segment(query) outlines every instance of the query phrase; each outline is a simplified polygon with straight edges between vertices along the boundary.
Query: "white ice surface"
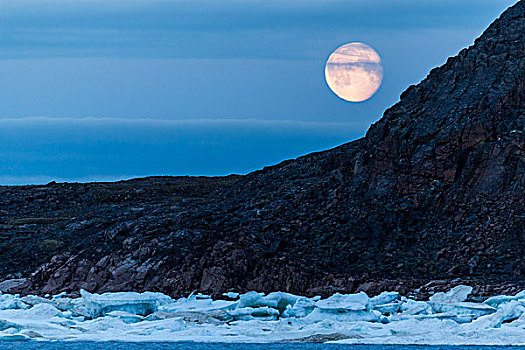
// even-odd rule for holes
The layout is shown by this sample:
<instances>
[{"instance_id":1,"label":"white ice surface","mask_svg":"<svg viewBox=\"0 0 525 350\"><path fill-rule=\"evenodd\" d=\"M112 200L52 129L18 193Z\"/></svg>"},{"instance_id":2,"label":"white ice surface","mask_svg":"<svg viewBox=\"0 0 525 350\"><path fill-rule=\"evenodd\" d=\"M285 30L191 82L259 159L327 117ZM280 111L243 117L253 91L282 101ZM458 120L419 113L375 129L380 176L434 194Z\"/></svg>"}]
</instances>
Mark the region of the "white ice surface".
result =
<instances>
[{"instance_id":1,"label":"white ice surface","mask_svg":"<svg viewBox=\"0 0 525 350\"><path fill-rule=\"evenodd\" d=\"M73 299L63 295L46 298L0 294L0 341L47 341L51 340L132 341L259 342L336 340L341 343L384 344L432 344L525 345L525 292L513 296L491 297L483 303L465 302L472 289L466 286L459 286L446 293L437 293L428 301L417 301L402 297L397 292L385 292L372 298L364 293L352 294L335 294L327 299L309 298L279 292L267 294L252 292L238 295L234 292L228 293L227 298L236 300L215 300L205 295L197 294L176 300L160 293L134 293L130 292L95 294L81 291L81 297Z\"/></svg>"}]
</instances>

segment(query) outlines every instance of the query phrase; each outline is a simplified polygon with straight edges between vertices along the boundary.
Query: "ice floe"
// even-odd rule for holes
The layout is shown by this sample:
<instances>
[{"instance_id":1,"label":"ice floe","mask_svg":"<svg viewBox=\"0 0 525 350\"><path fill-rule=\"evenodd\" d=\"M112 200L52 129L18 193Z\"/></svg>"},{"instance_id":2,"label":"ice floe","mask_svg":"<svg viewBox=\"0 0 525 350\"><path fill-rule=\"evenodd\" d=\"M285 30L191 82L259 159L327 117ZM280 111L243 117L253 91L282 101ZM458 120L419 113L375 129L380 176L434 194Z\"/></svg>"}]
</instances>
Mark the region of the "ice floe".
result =
<instances>
[{"instance_id":1,"label":"ice floe","mask_svg":"<svg viewBox=\"0 0 525 350\"><path fill-rule=\"evenodd\" d=\"M181 341L228 342L334 341L344 343L383 344L454 344L525 345L525 292L512 296L494 296L481 303L466 301L473 288L466 286L458 286L445 293L436 293L427 301L414 300L400 295L396 292L387 292L371 297L364 293L350 294L335 294L327 298L310 298L279 292L267 294L255 292L241 294L234 292L224 293L224 300L215 300L206 295L196 294L175 300L163 294L150 292L140 293L127 292L96 294L81 291L79 298L71 298L64 294L48 297L0 294L0 341L47 341L51 340L128 341Z\"/></svg>"}]
</instances>

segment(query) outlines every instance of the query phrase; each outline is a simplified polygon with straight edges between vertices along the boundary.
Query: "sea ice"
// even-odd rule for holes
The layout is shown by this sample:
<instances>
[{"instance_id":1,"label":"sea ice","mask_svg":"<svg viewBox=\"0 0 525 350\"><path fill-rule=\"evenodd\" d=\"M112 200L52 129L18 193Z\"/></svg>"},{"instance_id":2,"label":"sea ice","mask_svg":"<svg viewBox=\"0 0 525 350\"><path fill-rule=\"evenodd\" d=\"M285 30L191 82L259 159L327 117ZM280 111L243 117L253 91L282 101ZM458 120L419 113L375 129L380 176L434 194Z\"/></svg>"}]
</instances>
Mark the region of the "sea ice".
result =
<instances>
[{"instance_id":1,"label":"sea ice","mask_svg":"<svg viewBox=\"0 0 525 350\"><path fill-rule=\"evenodd\" d=\"M240 294L236 292L226 292L228 293L223 293L223 297L224 296L231 299L238 299Z\"/></svg>"},{"instance_id":2,"label":"sea ice","mask_svg":"<svg viewBox=\"0 0 525 350\"><path fill-rule=\"evenodd\" d=\"M0 341L60 340L93 341L151 341L250 342L314 341L333 341L345 343L388 344L446 344L525 345L525 292L512 296L500 296L489 298L483 303L474 303L465 301L471 291L471 287L459 286L445 293L437 293L426 302L403 297L395 292L387 292L371 297L364 293L350 294L335 294L327 298L310 298L279 292L267 294L255 292L240 294L232 292L224 296L229 300L214 300L207 295L195 294L176 300L160 293L134 293L130 292L95 294L81 291L81 298L71 298L64 294L46 297L0 294Z\"/></svg>"},{"instance_id":3,"label":"sea ice","mask_svg":"<svg viewBox=\"0 0 525 350\"><path fill-rule=\"evenodd\" d=\"M11 309L24 309L29 308L29 305L23 303L18 295L5 295L0 292L0 310Z\"/></svg>"},{"instance_id":4,"label":"sea ice","mask_svg":"<svg viewBox=\"0 0 525 350\"><path fill-rule=\"evenodd\" d=\"M427 314L431 313L432 309L431 305L427 302L421 301L417 301L409 299L403 298L403 302L400 307L400 310L404 316L414 315Z\"/></svg>"},{"instance_id":5,"label":"sea ice","mask_svg":"<svg viewBox=\"0 0 525 350\"><path fill-rule=\"evenodd\" d=\"M88 315L92 318L103 316L113 311L123 311L137 315L145 316L157 311L159 306L171 303L172 299L164 294L148 292L144 293L125 292L97 294L92 294L82 289L80 292L84 302Z\"/></svg>"},{"instance_id":6,"label":"sea ice","mask_svg":"<svg viewBox=\"0 0 525 350\"><path fill-rule=\"evenodd\" d=\"M392 303L399 300L399 296L400 297L398 292L382 292L382 293L376 296L369 299L369 303L371 306L373 308L379 305L391 304Z\"/></svg>"},{"instance_id":7,"label":"sea ice","mask_svg":"<svg viewBox=\"0 0 525 350\"><path fill-rule=\"evenodd\" d=\"M432 309L433 313L438 315L443 314L443 317L448 317L455 320L460 323L467 323L482 316L488 315L496 312L496 308L489 305L469 302L464 302L472 291L472 287L460 285L445 293L437 293L429 298L429 303Z\"/></svg>"},{"instance_id":8,"label":"sea ice","mask_svg":"<svg viewBox=\"0 0 525 350\"><path fill-rule=\"evenodd\" d=\"M473 322L472 325L476 327L493 328L499 328L502 326L503 322L515 320L522 316L525 312L525 305L517 300L513 300L507 303L501 304L501 306L493 314L481 317Z\"/></svg>"},{"instance_id":9,"label":"sea ice","mask_svg":"<svg viewBox=\"0 0 525 350\"><path fill-rule=\"evenodd\" d=\"M304 317L311 313L315 309L316 305L316 301L312 299L304 297L299 297L293 305L288 305L286 310L282 314L283 317Z\"/></svg>"},{"instance_id":10,"label":"sea ice","mask_svg":"<svg viewBox=\"0 0 525 350\"><path fill-rule=\"evenodd\" d=\"M489 298L483 303L491 306L496 307L500 306L502 304L510 302L514 300L523 300L525 303L525 291L523 291L518 293L514 296L504 296L506 295L494 296Z\"/></svg>"},{"instance_id":11,"label":"sea ice","mask_svg":"<svg viewBox=\"0 0 525 350\"><path fill-rule=\"evenodd\" d=\"M272 320L276 320L280 314L277 309L265 306L263 307L254 308L250 307L243 307L232 310L228 313L236 320L245 321L256 319L265 320L267 321Z\"/></svg>"},{"instance_id":12,"label":"sea ice","mask_svg":"<svg viewBox=\"0 0 525 350\"><path fill-rule=\"evenodd\" d=\"M326 299L322 299L316 303L316 308L326 310L345 311L361 311L369 309L369 297L363 292L356 294L341 294L337 293Z\"/></svg>"},{"instance_id":13,"label":"sea ice","mask_svg":"<svg viewBox=\"0 0 525 350\"><path fill-rule=\"evenodd\" d=\"M437 293L430 297L429 302L439 304L453 304L465 301L470 293L472 292L472 287L468 286L460 285L453 288L447 292L441 292Z\"/></svg>"}]
</instances>

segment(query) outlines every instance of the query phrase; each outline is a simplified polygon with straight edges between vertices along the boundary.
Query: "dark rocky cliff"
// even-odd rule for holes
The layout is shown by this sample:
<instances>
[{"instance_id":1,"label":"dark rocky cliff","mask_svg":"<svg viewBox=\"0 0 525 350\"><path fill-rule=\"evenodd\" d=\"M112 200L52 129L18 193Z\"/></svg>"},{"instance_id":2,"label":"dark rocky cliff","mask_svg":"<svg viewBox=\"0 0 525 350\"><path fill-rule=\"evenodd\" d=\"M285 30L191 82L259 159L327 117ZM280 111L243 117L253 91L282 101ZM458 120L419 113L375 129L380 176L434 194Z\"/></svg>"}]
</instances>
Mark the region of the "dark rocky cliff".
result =
<instances>
[{"instance_id":1,"label":"dark rocky cliff","mask_svg":"<svg viewBox=\"0 0 525 350\"><path fill-rule=\"evenodd\" d=\"M303 294L323 294L341 291L395 289L406 292L433 279L435 287L463 279L476 286L478 294L509 291L525 285L525 57L525 2L520 1L496 20L474 44L432 71L423 82L404 91L398 104L386 111L382 119L371 127L365 138L326 151L291 160L247 175L222 178L151 178L111 184L51 184L47 186L0 187L0 279L25 277L29 280L11 283L12 291L47 293L70 291L156 290L179 296L196 290L214 294L229 290L280 290Z\"/></svg>"}]
</instances>

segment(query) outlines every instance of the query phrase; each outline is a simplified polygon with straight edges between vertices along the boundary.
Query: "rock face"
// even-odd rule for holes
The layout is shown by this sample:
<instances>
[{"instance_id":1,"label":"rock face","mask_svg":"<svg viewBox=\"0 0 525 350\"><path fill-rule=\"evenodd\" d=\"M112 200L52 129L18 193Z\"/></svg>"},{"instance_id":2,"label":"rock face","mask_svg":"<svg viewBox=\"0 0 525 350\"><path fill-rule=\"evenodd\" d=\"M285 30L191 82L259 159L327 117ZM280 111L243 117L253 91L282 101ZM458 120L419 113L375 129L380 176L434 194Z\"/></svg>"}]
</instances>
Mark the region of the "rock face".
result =
<instances>
[{"instance_id":1,"label":"rock face","mask_svg":"<svg viewBox=\"0 0 525 350\"><path fill-rule=\"evenodd\" d=\"M216 294L229 290L287 291L299 294L324 294L362 290L373 293L387 289L405 292L434 279L420 291L441 290L458 279L468 280L477 294L507 292L525 285L525 139L525 2L520 1L496 20L474 44L432 71L423 82L404 91L398 104L386 111L382 119L372 126L364 138L324 152L312 154L246 175L221 178L150 178L110 184L51 184L47 186L0 187L0 279L30 278L23 291L40 293L75 292L82 288L91 291L151 290L179 296L195 291Z\"/></svg>"}]
</instances>

